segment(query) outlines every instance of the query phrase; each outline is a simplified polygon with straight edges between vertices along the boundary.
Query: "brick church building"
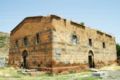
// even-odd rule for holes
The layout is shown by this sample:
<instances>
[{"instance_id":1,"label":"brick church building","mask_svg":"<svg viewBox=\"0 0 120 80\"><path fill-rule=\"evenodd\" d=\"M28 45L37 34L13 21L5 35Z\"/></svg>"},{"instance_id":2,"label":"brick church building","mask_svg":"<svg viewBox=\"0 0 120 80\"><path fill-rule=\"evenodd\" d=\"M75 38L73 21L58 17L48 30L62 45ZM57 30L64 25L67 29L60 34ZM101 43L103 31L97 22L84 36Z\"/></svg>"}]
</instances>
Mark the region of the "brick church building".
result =
<instances>
[{"instance_id":1,"label":"brick church building","mask_svg":"<svg viewBox=\"0 0 120 80\"><path fill-rule=\"evenodd\" d=\"M100 31L98 30L92 29L88 27L83 24L81 24L68 20L65 19L55 15L52 15L48 16L42 16L28 17L26 18L11 31L10 37L10 41L9 60L9 65L16 67L21 67L30 69L34 69L45 70L52 72L56 72L56 73L64 71L72 71L70 70L79 71L84 70L90 68L97 68L114 63L116 59L116 45L115 38L108 34Z\"/></svg>"}]
</instances>

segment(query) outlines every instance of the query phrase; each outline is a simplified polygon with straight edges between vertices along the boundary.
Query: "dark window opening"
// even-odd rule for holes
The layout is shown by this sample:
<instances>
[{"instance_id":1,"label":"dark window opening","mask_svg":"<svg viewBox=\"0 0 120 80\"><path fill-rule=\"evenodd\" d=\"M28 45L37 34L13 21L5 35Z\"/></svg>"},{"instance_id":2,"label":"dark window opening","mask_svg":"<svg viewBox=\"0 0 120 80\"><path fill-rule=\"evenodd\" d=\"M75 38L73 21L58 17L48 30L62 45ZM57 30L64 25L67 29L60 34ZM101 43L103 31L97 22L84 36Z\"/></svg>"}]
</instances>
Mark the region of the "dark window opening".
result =
<instances>
[{"instance_id":1,"label":"dark window opening","mask_svg":"<svg viewBox=\"0 0 120 80\"><path fill-rule=\"evenodd\" d=\"M37 33L36 36L36 44L39 44L40 40L39 39L39 33Z\"/></svg>"},{"instance_id":2,"label":"dark window opening","mask_svg":"<svg viewBox=\"0 0 120 80\"><path fill-rule=\"evenodd\" d=\"M92 46L92 39L89 39L89 46Z\"/></svg>"},{"instance_id":3,"label":"dark window opening","mask_svg":"<svg viewBox=\"0 0 120 80\"><path fill-rule=\"evenodd\" d=\"M17 39L15 43L17 48L19 47L19 44Z\"/></svg>"},{"instance_id":4,"label":"dark window opening","mask_svg":"<svg viewBox=\"0 0 120 80\"><path fill-rule=\"evenodd\" d=\"M26 37L24 37L24 44L27 48L28 44L28 38Z\"/></svg>"},{"instance_id":5,"label":"dark window opening","mask_svg":"<svg viewBox=\"0 0 120 80\"><path fill-rule=\"evenodd\" d=\"M74 35L72 37L72 44L76 45L78 41L77 37L78 36Z\"/></svg>"},{"instance_id":6,"label":"dark window opening","mask_svg":"<svg viewBox=\"0 0 120 80\"><path fill-rule=\"evenodd\" d=\"M103 48L106 48L105 42L103 42Z\"/></svg>"}]
</instances>

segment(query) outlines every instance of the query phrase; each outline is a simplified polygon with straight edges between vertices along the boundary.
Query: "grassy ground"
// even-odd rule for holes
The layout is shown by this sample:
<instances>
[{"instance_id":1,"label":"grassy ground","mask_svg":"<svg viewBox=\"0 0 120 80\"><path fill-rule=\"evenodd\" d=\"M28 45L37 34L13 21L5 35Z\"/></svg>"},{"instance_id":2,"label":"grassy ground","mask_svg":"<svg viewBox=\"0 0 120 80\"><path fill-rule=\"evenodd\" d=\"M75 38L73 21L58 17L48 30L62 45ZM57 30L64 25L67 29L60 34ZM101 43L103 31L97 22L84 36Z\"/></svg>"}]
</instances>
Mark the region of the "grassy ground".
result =
<instances>
[{"instance_id":1,"label":"grassy ground","mask_svg":"<svg viewBox=\"0 0 120 80\"><path fill-rule=\"evenodd\" d=\"M64 75L57 75L51 76L47 74L42 74L35 76L31 76L27 74L22 74L24 73L19 72L15 69L11 67L7 67L3 68L0 68L0 80L100 80L100 79L93 77L91 77L91 73L89 72L75 73L68 74Z\"/></svg>"},{"instance_id":2,"label":"grassy ground","mask_svg":"<svg viewBox=\"0 0 120 80\"><path fill-rule=\"evenodd\" d=\"M0 68L0 80L101 80L101 79L91 76L92 72L88 71L87 72L75 73L64 74L63 76L63 74L59 75L55 75L51 76L51 75L45 73L39 72L38 72L37 76L36 74L32 74L32 75L27 73L27 74L20 71L21 70L15 69L12 67L3 67L5 68ZM104 67L98 70L108 70L109 71L114 70L118 70L119 71L120 70L120 66L113 65L105 67Z\"/></svg>"}]
</instances>

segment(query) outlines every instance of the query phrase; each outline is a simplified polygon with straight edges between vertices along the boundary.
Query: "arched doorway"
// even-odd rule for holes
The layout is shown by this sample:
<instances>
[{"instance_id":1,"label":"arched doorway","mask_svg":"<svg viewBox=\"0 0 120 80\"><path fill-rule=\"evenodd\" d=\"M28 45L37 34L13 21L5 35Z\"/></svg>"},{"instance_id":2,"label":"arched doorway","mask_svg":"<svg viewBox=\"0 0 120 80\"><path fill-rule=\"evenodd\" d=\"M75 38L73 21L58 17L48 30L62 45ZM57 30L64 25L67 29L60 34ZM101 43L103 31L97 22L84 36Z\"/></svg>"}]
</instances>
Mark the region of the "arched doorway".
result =
<instances>
[{"instance_id":1,"label":"arched doorway","mask_svg":"<svg viewBox=\"0 0 120 80\"><path fill-rule=\"evenodd\" d=\"M93 51L90 50L88 56L88 62L89 68L95 68L94 57Z\"/></svg>"},{"instance_id":2,"label":"arched doorway","mask_svg":"<svg viewBox=\"0 0 120 80\"><path fill-rule=\"evenodd\" d=\"M27 59L28 53L25 49L22 54L23 61L22 64L23 69L24 68L28 68L27 63Z\"/></svg>"}]
</instances>

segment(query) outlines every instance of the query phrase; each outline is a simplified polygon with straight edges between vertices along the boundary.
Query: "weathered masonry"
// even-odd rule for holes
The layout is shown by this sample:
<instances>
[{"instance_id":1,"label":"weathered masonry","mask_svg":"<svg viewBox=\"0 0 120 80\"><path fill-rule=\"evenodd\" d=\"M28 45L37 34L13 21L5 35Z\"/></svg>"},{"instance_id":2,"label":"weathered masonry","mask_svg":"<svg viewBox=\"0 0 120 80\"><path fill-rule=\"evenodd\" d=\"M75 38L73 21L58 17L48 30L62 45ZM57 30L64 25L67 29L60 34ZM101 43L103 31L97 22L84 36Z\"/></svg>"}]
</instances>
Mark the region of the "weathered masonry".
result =
<instances>
[{"instance_id":1,"label":"weathered masonry","mask_svg":"<svg viewBox=\"0 0 120 80\"><path fill-rule=\"evenodd\" d=\"M114 63L116 60L116 47L115 38L108 34L102 32L98 30L90 29L91 28L84 26L86 25L79 24L75 22L64 19L55 15L51 15L49 16L42 16L28 17L26 18L11 31L10 40L9 65L16 67L22 67L31 69L36 68L40 70L46 70L51 72L55 72L72 71L70 70L78 71L86 69L90 67L90 68L95 67L97 68Z\"/></svg>"}]
</instances>

